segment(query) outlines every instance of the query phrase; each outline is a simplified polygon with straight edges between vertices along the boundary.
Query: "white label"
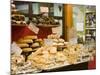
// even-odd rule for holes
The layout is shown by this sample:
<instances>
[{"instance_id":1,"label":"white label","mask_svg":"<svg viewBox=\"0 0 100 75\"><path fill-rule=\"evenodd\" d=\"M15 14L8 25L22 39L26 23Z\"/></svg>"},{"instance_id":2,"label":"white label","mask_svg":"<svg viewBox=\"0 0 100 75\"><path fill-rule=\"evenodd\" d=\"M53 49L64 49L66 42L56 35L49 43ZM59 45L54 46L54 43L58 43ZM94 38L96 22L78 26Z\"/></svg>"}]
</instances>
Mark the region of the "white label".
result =
<instances>
[{"instance_id":1,"label":"white label","mask_svg":"<svg viewBox=\"0 0 100 75\"><path fill-rule=\"evenodd\" d=\"M22 51L22 50L14 41L11 45L11 53L13 53L17 55L20 55Z\"/></svg>"},{"instance_id":2,"label":"white label","mask_svg":"<svg viewBox=\"0 0 100 75\"><path fill-rule=\"evenodd\" d=\"M82 23L77 23L76 29L78 30L76 31L84 31L84 24Z\"/></svg>"},{"instance_id":3,"label":"white label","mask_svg":"<svg viewBox=\"0 0 100 75\"><path fill-rule=\"evenodd\" d=\"M38 34L39 30L38 26L37 28L33 23L30 23L28 27L28 28L34 32L34 33Z\"/></svg>"}]
</instances>

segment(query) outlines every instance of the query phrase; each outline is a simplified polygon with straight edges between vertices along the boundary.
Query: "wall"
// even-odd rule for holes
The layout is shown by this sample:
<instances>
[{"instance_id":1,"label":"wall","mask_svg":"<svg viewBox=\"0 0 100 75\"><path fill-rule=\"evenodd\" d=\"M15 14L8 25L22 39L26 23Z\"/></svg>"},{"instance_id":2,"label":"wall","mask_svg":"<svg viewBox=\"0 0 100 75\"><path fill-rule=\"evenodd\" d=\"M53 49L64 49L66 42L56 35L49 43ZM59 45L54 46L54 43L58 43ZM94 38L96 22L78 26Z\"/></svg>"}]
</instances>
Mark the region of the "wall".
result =
<instances>
[{"instance_id":1,"label":"wall","mask_svg":"<svg viewBox=\"0 0 100 75\"><path fill-rule=\"evenodd\" d=\"M77 31L83 32L84 30L84 25L85 13L85 6L81 5L73 5L73 23L74 27L78 30ZM79 24L82 26L83 24L83 29L80 29L80 31L77 27L78 23Z\"/></svg>"},{"instance_id":2,"label":"wall","mask_svg":"<svg viewBox=\"0 0 100 75\"><path fill-rule=\"evenodd\" d=\"M62 16L63 11L62 6L62 4L54 4L54 16Z\"/></svg>"},{"instance_id":3,"label":"wall","mask_svg":"<svg viewBox=\"0 0 100 75\"><path fill-rule=\"evenodd\" d=\"M33 3L32 6L33 10L33 14L39 14L40 12L39 4L37 3Z\"/></svg>"},{"instance_id":4,"label":"wall","mask_svg":"<svg viewBox=\"0 0 100 75\"><path fill-rule=\"evenodd\" d=\"M22 5L17 5L19 6L16 5L17 10L23 12L24 13L28 13L28 4L24 4Z\"/></svg>"},{"instance_id":5,"label":"wall","mask_svg":"<svg viewBox=\"0 0 100 75\"><path fill-rule=\"evenodd\" d=\"M85 16L86 6L82 5L73 5L73 25L76 29L77 33L76 36L77 34L77 41L79 37L80 38L80 42L85 41L85 35L84 37L85 32L84 28L85 30ZM78 42L79 42L79 41L78 40Z\"/></svg>"}]
</instances>

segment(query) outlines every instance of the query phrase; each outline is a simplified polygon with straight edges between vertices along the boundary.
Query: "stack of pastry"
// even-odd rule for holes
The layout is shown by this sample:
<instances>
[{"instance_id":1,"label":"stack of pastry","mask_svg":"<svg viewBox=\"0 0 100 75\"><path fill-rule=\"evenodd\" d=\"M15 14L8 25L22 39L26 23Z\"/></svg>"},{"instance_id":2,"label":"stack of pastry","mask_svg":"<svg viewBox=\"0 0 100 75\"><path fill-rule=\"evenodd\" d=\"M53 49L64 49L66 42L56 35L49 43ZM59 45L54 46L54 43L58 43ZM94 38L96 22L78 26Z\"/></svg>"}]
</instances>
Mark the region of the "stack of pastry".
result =
<instances>
[{"instance_id":1,"label":"stack of pastry","mask_svg":"<svg viewBox=\"0 0 100 75\"><path fill-rule=\"evenodd\" d=\"M37 38L37 36L33 35L29 35L27 36L26 36L22 38L21 38L17 41L16 41L18 45L23 51L27 52L32 51L36 48L40 47L42 44L42 40Z\"/></svg>"},{"instance_id":2,"label":"stack of pastry","mask_svg":"<svg viewBox=\"0 0 100 75\"><path fill-rule=\"evenodd\" d=\"M16 8L15 4L11 4L11 10L12 8L11 13L11 23L14 24L21 25L22 24L26 24L25 17L25 16L20 13Z\"/></svg>"},{"instance_id":3,"label":"stack of pastry","mask_svg":"<svg viewBox=\"0 0 100 75\"><path fill-rule=\"evenodd\" d=\"M49 36L48 34L48 39L56 39L60 38L60 36L56 34L50 34Z\"/></svg>"},{"instance_id":4,"label":"stack of pastry","mask_svg":"<svg viewBox=\"0 0 100 75\"><path fill-rule=\"evenodd\" d=\"M38 15L33 17L32 19L33 23L35 23L39 25L48 25L46 26L51 25L59 25L59 20L55 20L53 17L47 16L43 13L39 14Z\"/></svg>"},{"instance_id":5,"label":"stack of pastry","mask_svg":"<svg viewBox=\"0 0 100 75\"><path fill-rule=\"evenodd\" d=\"M28 57L28 61L32 61L33 65L35 65L39 68L42 69L51 68L57 66L61 67L59 66L64 65L65 62L67 62L67 59L66 54L65 56L63 51L59 51L58 53L57 48L58 47L50 46L45 46L40 48L35 52L34 52Z\"/></svg>"},{"instance_id":6,"label":"stack of pastry","mask_svg":"<svg viewBox=\"0 0 100 75\"><path fill-rule=\"evenodd\" d=\"M21 55L14 55L16 54L12 55L11 60L12 61L11 64L11 74L16 75L17 74L21 74L31 72L40 72L42 70L38 70L35 66L36 65L32 66L30 65L32 65L30 61L25 62L25 60L23 56Z\"/></svg>"},{"instance_id":7,"label":"stack of pastry","mask_svg":"<svg viewBox=\"0 0 100 75\"><path fill-rule=\"evenodd\" d=\"M68 42L65 42L65 40L61 38L60 37L59 35L55 34L50 34L52 35L48 35L48 39L52 39L54 47L55 46L64 46L68 44Z\"/></svg>"},{"instance_id":8,"label":"stack of pastry","mask_svg":"<svg viewBox=\"0 0 100 75\"><path fill-rule=\"evenodd\" d=\"M66 45L65 44L64 42L66 42L64 40L60 38L61 39L53 39L53 45L62 46Z\"/></svg>"},{"instance_id":9,"label":"stack of pastry","mask_svg":"<svg viewBox=\"0 0 100 75\"><path fill-rule=\"evenodd\" d=\"M57 66L59 66L60 68L60 66L65 64L66 61L68 65L69 64L76 64L79 58L80 60L80 57L79 57L81 54L82 49L83 45L79 44L74 45L68 44L70 45L67 45L66 49L65 47L63 51L57 51L57 47L55 46L43 46L40 48L38 48L36 52L34 52L29 56L28 57L28 61L31 61L33 66L35 65L37 68L42 69L51 68Z\"/></svg>"},{"instance_id":10,"label":"stack of pastry","mask_svg":"<svg viewBox=\"0 0 100 75\"><path fill-rule=\"evenodd\" d=\"M34 66L34 64L39 68L44 69L50 67L52 65L54 65L54 59L57 52L57 48L55 47L44 46L44 47L39 48L37 51L32 53L28 58L28 60L32 61Z\"/></svg>"},{"instance_id":11,"label":"stack of pastry","mask_svg":"<svg viewBox=\"0 0 100 75\"><path fill-rule=\"evenodd\" d=\"M48 69L49 67L49 69L57 66L59 67L66 64L76 64L78 62L82 62L77 60L79 60L83 57L81 56L85 56L86 58L86 53L88 56L88 50L84 49L84 46L81 44L72 44L64 41L64 40L54 36L52 37L50 34L49 38L53 40L54 44L53 42L53 45L47 46L49 45L43 45L43 40L37 38L37 36L33 36L29 35L30 36L26 36L22 38L17 41L16 41L18 45L24 52L28 52L31 51L32 53L28 56L27 61L27 62L31 62L32 64L31 66L41 70ZM22 61L21 59L17 57L17 61L16 62L16 58L12 58L15 60L12 61L13 65L12 66L14 71L16 71L17 66L15 65L21 62ZM67 46L62 48L63 50L58 51L58 48L60 48L60 46ZM33 51L35 47L36 51ZM37 47L39 48L36 48ZM95 52L94 53L95 55Z\"/></svg>"},{"instance_id":12,"label":"stack of pastry","mask_svg":"<svg viewBox=\"0 0 100 75\"><path fill-rule=\"evenodd\" d=\"M62 51L58 51L60 52L57 52L55 60L56 60L56 65L63 65L67 60L67 59L63 52Z\"/></svg>"},{"instance_id":13,"label":"stack of pastry","mask_svg":"<svg viewBox=\"0 0 100 75\"><path fill-rule=\"evenodd\" d=\"M65 55L66 55L68 62L71 64L77 63L77 62L80 57L81 49L80 45L68 45L66 46L68 47L63 50ZM78 47L77 48L77 46L78 46Z\"/></svg>"},{"instance_id":14,"label":"stack of pastry","mask_svg":"<svg viewBox=\"0 0 100 75\"><path fill-rule=\"evenodd\" d=\"M16 14L12 14L11 16L12 20L12 24L26 24L25 20L25 16L24 15Z\"/></svg>"},{"instance_id":15,"label":"stack of pastry","mask_svg":"<svg viewBox=\"0 0 100 75\"><path fill-rule=\"evenodd\" d=\"M26 52L27 51L32 51L32 48L30 48L30 44L34 43L33 42L33 40L29 39L19 39L17 43L20 48L22 48L22 50Z\"/></svg>"}]
</instances>

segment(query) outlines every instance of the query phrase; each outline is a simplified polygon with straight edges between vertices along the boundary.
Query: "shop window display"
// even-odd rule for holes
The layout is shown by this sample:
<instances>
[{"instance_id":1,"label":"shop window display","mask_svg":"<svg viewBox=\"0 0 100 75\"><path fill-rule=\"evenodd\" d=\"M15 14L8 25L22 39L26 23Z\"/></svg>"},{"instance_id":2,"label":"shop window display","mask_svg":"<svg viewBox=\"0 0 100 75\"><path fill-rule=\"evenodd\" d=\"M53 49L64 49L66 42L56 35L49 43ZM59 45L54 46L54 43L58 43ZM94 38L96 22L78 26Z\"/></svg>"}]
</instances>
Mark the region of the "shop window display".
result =
<instances>
[{"instance_id":1,"label":"shop window display","mask_svg":"<svg viewBox=\"0 0 100 75\"><path fill-rule=\"evenodd\" d=\"M96 8L95 6L87 5L66 4L54 3L37 2L19 1L18 1L17 0L12 3L11 4L11 28L12 26L11 35L12 39L11 40L11 74L32 74L36 73L53 72L65 71L82 70L95 69L96 67L96 44L95 46L96 40ZM92 63L92 68L91 66Z\"/></svg>"}]
</instances>

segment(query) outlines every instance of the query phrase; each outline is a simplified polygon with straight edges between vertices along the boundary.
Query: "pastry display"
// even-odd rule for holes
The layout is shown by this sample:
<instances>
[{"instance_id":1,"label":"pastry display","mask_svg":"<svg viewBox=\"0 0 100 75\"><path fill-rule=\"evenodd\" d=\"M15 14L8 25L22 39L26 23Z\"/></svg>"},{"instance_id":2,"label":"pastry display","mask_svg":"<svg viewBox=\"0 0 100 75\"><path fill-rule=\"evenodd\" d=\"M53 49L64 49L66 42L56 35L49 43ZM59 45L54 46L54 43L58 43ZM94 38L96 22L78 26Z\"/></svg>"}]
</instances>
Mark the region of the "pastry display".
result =
<instances>
[{"instance_id":1,"label":"pastry display","mask_svg":"<svg viewBox=\"0 0 100 75\"><path fill-rule=\"evenodd\" d=\"M37 51L37 49L41 47L43 44L43 43L42 39L37 39L37 36L33 35L29 35L25 36L21 38L17 41L16 42L18 46L22 49L22 51L21 56L22 54L25 58L25 61L27 61L27 57L33 52Z\"/></svg>"},{"instance_id":2,"label":"pastry display","mask_svg":"<svg viewBox=\"0 0 100 75\"><path fill-rule=\"evenodd\" d=\"M11 72L12 70L11 74L16 75L14 74L19 74L17 75L21 74L33 72L36 73L37 72L41 72L41 70L35 67L36 66L31 64L33 63L29 61L25 62L25 60L23 56L21 55L14 55L16 54L12 55L11 62L12 60L11 65Z\"/></svg>"},{"instance_id":3,"label":"pastry display","mask_svg":"<svg viewBox=\"0 0 100 75\"><path fill-rule=\"evenodd\" d=\"M42 14L38 14L38 15L33 17L32 20L32 22L38 25L48 25L46 26L53 25L59 25L60 24L59 21L54 19L53 17L45 16L44 13L40 13Z\"/></svg>"},{"instance_id":4,"label":"pastry display","mask_svg":"<svg viewBox=\"0 0 100 75\"><path fill-rule=\"evenodd\" d=\"M57 35L53 34L52 36L52 34L48 36L48 39L51 39L53 43L51 44L53 45L47 45L43 44L44 40L36 38L38 37L36 36L29 35L22 38L21 38L17 41L16 42L18 45L22 50L21 56L23 56L23 58L21 58L17 56L11 56L13 57L12 60L12 67L13 73L18 73L31 72L35 73L38 72L42 72L40 71L45 70L57 68L64 66L75 64L91 60L93 60L93 56L95 56L95 51L94 47L92 50L92 48L90 49L86 48L83 44L72 44L69 42L64 42L66 41L62 39ZM30 65L31 66L30 69L28 65L28 69L25 68L25 63L29 63L28 62L32 63ZM20 67L19 71L18 69L19 67L18 64L20 64L22 61L25 62L23 65L24 68ZM25 60L22 60L23 59Z\"/></svg>"},{"instance_id":5,"label":"pastry display","mask_svg":"<svg viewBox=\"0 0 100 75\"><path fill-rule=\"evenodd\" d=\"M13 0L13 2L11 2L11 26L12 24L11 35L12 38L11 43L11 75L24 75L38 73L51 72L77 70L82 70L86 69L95 68L96 46L96 17L95 6L88 6L90 5L83 6L66 4L58 3L59 4L53 3L37 2L31 1L29 2L24 0L22 1L18 0ZM71 14L69 10L71 6L71 11L72 13ZM86 19L83 21L84 17ZM77 14L77 10L79 11Z\"/></svg>"}]
</instances>

